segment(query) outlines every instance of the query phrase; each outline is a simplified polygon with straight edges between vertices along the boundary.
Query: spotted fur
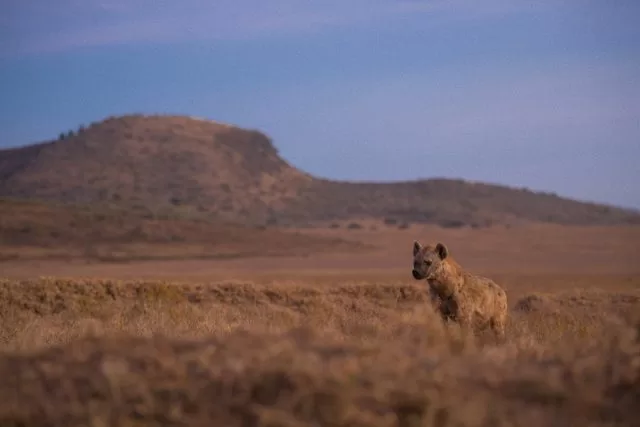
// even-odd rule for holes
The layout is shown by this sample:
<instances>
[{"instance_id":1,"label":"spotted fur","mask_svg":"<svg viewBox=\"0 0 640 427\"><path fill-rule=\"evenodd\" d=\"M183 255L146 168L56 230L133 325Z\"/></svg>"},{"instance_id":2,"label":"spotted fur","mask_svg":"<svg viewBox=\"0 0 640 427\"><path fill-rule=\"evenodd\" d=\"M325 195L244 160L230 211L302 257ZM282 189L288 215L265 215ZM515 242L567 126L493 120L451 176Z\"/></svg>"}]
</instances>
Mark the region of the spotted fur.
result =
<instances>
[{"instance_id":1,"label":"spotted fur","mask_svg":"<svg viewBox=\"0 0 640 427\"><path fill-rule=\"evenodd\" d=\"M466 272L451 256L447 247L441 243L423 246L415 240L413 250L413 264L412 275L417 280L426 280L432 301L444 320L458 322L461 326L470 328L476 332L490 327L499 339L504 339L508 312L507 296L505 291L491 279Z\"/></svg>"}]
</instances>

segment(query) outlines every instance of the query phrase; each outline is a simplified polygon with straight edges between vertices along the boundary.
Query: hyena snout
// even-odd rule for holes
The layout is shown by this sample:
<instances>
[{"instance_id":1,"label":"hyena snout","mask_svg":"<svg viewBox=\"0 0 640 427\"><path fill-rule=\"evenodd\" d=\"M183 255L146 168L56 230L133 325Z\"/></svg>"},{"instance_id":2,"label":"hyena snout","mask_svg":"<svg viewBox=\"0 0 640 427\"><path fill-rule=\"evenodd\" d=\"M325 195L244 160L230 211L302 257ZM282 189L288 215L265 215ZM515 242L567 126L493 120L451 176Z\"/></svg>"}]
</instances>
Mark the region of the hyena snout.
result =
<instances>
[{"instance_id":1,"label":"hyena snout","mask_svg":"<svg viewBox=\"0 0 640 427\"><path fill-rule=\"evenodd\" d=\"M415 268L412 270L412 274L414 278L414 279L419 280L423 279L426 276L422 272Z\"/></svg>"}]
</instances>

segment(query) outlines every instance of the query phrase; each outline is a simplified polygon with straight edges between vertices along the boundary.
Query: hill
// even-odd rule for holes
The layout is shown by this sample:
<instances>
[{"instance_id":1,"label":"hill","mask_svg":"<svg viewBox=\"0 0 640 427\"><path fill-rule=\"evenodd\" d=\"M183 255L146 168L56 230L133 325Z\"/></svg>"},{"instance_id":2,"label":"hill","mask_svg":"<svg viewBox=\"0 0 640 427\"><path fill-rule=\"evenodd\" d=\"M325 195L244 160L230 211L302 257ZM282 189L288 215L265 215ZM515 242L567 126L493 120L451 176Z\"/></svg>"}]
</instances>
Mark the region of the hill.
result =
<instances>
[{"instance_id":1,"label":"hill","mask_svg":"<svg viewBox=\"0 0 640 427\"><path fill-rule=\"evenodd\" d=\"M336 237L311 236L292 231L249 227L217 220L212 221L141 214L129 210L102 206L98 207L54 204L30 201L0 200L0 260L17 259L82 258L92 260L121 262L136 260L201 258L215 259L254 256L265 256L304 255L345 250L351 252L366 249L371 245L348 241Z\"/></svg>"},{"instance_id":2,"label":"hill","mask_svg":"<svg viewBox=\"0 0 640 427\"><path fill-rule=\"evenodd\" d=\"M306 225L319 222L336 221L367 217L381 220L440 224L447 227L480 226L527 221L585 225L640 224L640 213L600 204L581 202L524 189L447 179L434 179L387 183L353 183L318 178L296 168L281 158L269 138L260 132L189 117L129 115L109 118L55 140L19 148L0 150L0 197L5 197L88 204L114 204L145 213L167 213L195 218L203 216L252 224Z\"/></svg>"}]
</instances>

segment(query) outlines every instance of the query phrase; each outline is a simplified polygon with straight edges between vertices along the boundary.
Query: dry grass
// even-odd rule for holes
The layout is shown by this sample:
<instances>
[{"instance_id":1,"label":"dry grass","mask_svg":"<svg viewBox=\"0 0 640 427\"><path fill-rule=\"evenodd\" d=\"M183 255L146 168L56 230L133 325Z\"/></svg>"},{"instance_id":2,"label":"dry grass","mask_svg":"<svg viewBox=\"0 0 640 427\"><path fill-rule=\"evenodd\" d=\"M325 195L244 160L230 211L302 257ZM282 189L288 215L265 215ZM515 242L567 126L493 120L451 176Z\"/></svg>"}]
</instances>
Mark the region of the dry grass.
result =
<instances>
[{"instance_id":1,"label":"dry grass","mask_svg":"<svg viewBox=\"0 0 640 427\"><path fill-rule=\"evenodd\" d=\"M124 210L116 207L59 205L30 201L6 200L0 199L0 261L22 259L81 259L105 262L127 262L158 259L219 259L240 258L259 255L266 257L323 253L366 251L368 245L334 236L304 235L295 231L249 227L209 218L193 219Z\"/></svg>"},{"instance_id":2,"label":"dry grass","mask_svg":"<svg viewBox=\"0 0 640 427\"><path fill-rule=\"evenodd\" d=\"M640 415L640 278L637 227L615 228L537 226L525 228L479 230L411 227L405 230L312 230L304 233L310 237L349 238L378 248L370 253L315 254L307 257L248 257L225 260L152 261L123 264L40 261L6 261L0 268L0 329L0 425L99 426L403 426L635 426ZM506 343L496 344L490 335L473 336L453 325L443 325L428 305L423 286L410 278L411 239L446 242L464 268L491 276L508 291L511 312ZM254 243L262 248L269 240Z\"/></svg>"},{"instance_id":3,"label":"dry grass","mask_svg":"<svg viewBox=\"0 0 640 427\"><path fill-rule=\"evenodd\" d=\"M339 282L331 286L312 282L267 285L254 283L181 283L44 278L0 283L1 324L0 389L0 425L101 426L105 425L274 426L632 426L640 416L640 322L640 278L620 279L609 290L568 286L548 294L520 288L521 297L513 298L507 344L495 345L488 336L472 336L452 325L443 325L426 303L426 296L419 284L403 282Z\"/></svg>"}]
</instances>

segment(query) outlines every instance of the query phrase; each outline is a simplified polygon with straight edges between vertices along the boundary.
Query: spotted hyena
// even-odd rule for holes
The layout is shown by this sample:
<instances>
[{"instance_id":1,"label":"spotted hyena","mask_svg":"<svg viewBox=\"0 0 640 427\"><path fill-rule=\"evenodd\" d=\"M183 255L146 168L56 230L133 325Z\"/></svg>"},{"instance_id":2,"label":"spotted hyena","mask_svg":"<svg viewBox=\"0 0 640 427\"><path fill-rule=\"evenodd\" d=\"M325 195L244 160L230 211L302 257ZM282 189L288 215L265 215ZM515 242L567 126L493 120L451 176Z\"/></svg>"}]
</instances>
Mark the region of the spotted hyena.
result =
<instances>
[{"instance_id":1,"label":"spotted hyena","mask_svg":"<svg viewBox=\"0 0 640 427\"><path fill-rule=\"evenodd\" d=\"M428 245L422 246L418 241L414 241L413 252L413 266L412 275L417 280L426 279L432 300L444 320L452 320L457 322L462 326L477 331L490 327L499 339L504 339L508 313L507 296L505 291L491 279L475 275L465 271L452 257L444 244Z\"/></svg>"}]
</instances>

